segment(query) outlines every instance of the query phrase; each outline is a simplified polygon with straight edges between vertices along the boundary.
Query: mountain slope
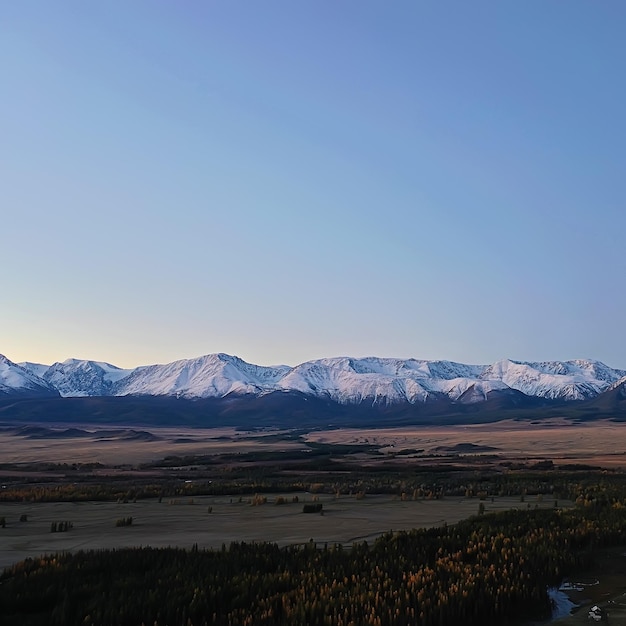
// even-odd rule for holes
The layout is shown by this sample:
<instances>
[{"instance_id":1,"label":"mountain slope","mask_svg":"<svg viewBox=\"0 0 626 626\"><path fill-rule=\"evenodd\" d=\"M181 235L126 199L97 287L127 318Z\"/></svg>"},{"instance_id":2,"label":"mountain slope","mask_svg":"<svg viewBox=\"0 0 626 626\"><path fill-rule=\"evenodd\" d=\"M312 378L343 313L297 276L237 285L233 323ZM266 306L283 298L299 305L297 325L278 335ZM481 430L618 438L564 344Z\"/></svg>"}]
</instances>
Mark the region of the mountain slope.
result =
<instances>
[{"instance_id":1,"label":"mountain slope","mask_svg":"<svg viewBox=\"0 0 626 626\"><path fill-rule=\"evenodd\" d=\"M551 399L582 400L594 397L606 389L623 375L620 370L613 370L600 362L591 360L579 360L559 362L542 362L538 363L507 360L503 360L486 367L481 374L481 378L487 380L500 380L511 388L516 389L528 395Z\"/></svg>"},{"instance_id":2,"label":"mountain slope","mask_svg":"<svg viewBox=\"0 0 626 626\"><path fill-rule=\"evenodd\" d=\"M258 395L275 388L276 384L290 368L286 366L266 367L250 364L238 358L224 354L214 354L193 359L177 361L166 365L155 365L136 368L126 377L118 381L113 388L113 395L139 395L172 396L190 398L222 397L232 393Z\"/></svg>"},{"instance_id":3,"label":"mountain slope","mask_svg":"<svg viewBox=\"0 0 626 626\"><path fill-rule=\"evenodd\" d=\"M85 360L68 359L64 362L53 364L45 373L43 378L55 386L64 397L70 396L74 397L81 396L104 396L113 394L114 385L124 378L129 376L133 370L122 369L107 363Z\"/></svg>"},{"instance_id":4,"label":"mountain slope","mask_svg":"<svg viewBox=\"0 0 626 626\"><path fill-rule=\"evenodd\" d=\"M584 404L586 410L611 416L615 415L619 416L622 415L626 417L626 375L611 385L606 391L590 401Z\"/></svg>"},{"instance_id":5,"label":"mountain slope","mask_svg":"<svg viewBox=\"0 0 626 626\"><path fill-rule=\"evenodd\" d=\"M0 396L7 397L54 397L59 395L58 391L51 385L43 379L8 359L0 354Z\"/></svg>"}]
</instances>

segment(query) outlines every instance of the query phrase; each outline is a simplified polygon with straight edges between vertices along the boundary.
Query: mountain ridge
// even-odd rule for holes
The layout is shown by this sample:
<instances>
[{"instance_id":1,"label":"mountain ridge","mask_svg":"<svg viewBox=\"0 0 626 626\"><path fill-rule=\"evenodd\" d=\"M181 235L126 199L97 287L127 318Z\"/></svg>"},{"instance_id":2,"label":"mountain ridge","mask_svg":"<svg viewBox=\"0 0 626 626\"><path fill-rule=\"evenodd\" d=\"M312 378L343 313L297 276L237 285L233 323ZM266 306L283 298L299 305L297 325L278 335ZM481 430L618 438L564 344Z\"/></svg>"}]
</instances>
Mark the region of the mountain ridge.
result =
<instances>
[{"instance_id":1,"label":"mountain ridge","mask_svg":"<svg viewBox=\"0 0 626 626\"><path fill-rule=\"evenodd\" d=\"M599 361L588 359L532 362L504 359L488 365L471 365L442 360L399 359L379 357L334 357L312 360L296 365L260 366L224 353L216 353L160 365L149 365L126 369L100 361L69 359L48 366L29 362L15 363L2 356L0 362L0 393L22 395L32 389L34 394L69 397L162 396L190 399L225 398L231 396L261 396L277 392L297 393L343 404L361 404L382 405L407 404L417 405L438 402L473 404L499 397L512 397L516 394L548 400L578 401L596 398L626 377L626 370L613 369ZM20 383L12 388L10 380Z\"/></svg>"},{"instance_id":2,"label":"mountain ridge","mask_svg":"<svg viewBox=\"0 0 626 626\"><path fill-rule=\"evenodd\" d=\"M52 397L60 395L58 391L50 384L46 381L26 368L12 362L3 355L0 354L0 397Z\"/></svg>"}]
</instances>

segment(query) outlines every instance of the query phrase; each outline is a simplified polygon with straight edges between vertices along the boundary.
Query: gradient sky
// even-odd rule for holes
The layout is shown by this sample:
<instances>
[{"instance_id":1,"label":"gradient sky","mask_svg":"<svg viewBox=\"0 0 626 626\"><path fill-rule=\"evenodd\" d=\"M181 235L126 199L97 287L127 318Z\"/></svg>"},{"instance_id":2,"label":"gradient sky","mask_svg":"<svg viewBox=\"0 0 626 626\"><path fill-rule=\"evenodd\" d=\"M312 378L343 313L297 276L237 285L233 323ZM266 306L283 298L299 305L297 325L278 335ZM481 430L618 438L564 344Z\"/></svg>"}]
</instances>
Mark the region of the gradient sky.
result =
<instances>
[{"instance_id":1,"label":"gradient sky","mask_svg":"<svg viewBox=\"0 0 626 626\"><path fill-rule=\"evenodd\" d=\"M50 363L72 357L104 360L122 366L167 362L222 351L259 364L294 364L314 358L343 355L431 358L482 364L504 358L531 360L595 358L626 369L626 37L626 4L622 1L426 2L408 1L227 2L138 0L122 2L28 1L2 3L0 10L0 165L1 215L0 352L12 360Z\"/></svg>"}]
</instances>

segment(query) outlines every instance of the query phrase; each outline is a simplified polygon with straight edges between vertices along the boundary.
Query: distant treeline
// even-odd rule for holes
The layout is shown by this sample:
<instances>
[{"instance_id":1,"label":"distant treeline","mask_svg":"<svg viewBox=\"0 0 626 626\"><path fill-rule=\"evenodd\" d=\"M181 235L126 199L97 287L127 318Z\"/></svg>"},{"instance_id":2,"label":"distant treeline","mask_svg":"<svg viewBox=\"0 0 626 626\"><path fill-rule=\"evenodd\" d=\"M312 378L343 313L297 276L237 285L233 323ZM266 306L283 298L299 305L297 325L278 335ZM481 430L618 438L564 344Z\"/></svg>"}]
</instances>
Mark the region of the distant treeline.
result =
<instances>
[{"instance_id":1,"label":"distant treeline","mask_svg":"<svg viewBox=\"0 0 626 626\"><path fill-rule=\"evenodd\" d=\"M598 471L589 468L565 471L561 469L511 470L454 470L436 471L417 468L397 469L365 469L348 472L336 471L309 473L306 481L282 473L282 466L274 467L255 467L253 471L243 468L229 468L229 472L181 471L169 470L169 475L157 480L123 477L117 480L75 473L71 475L72 481L51 478L46 484L8 484L0 492L0 502L112 501L126 502L149 498L172 498L177 497L243 495L266 493L290 493L304 491L337 495L372 494L387 494L404 499L438 499L450 496L486 498L504 496L548 495L560 499L577 500L591 488L597 492L626 490L626 475L620 472Z\"/></svg>"},{"instance_id":2,"label":"distant treeline","mask_svg":"<svg viewBox=\"0 0 626 626\"><path fill-rule=\"evenodd\" d=\"M576 568L590 564L595 549L622 542L626 528L625 500L607 492L601 496L588 492L575 509L519 510L479 516L453 526L383 535L371 546L363 541L350 549L313 543L281 549L272 543L235 543L216 551L141 548L67 554L29 559L6 570L0 578L0 622L5 626L104 625L147 624L161 626L199 626L213 624L237 626L327 626L370 625L377 626L502 625L519 618L543 618L551 614L546 586L555 584Z\"/></svg>"}]
</instances>

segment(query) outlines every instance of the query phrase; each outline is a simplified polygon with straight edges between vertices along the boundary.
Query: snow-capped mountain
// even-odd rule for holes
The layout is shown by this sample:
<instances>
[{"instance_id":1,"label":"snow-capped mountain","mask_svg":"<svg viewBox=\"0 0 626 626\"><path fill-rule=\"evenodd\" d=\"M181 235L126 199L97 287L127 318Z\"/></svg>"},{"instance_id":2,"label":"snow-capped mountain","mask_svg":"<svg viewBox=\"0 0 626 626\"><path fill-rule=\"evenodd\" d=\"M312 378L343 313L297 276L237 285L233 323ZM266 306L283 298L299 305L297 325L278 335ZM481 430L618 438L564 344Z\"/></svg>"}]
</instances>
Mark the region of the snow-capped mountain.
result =
<instances>
[{"instance_id":1,"label":"snow-capped mountain","mask_svg":"<svg viewBox=\"0 0 626 626\"><path fill-rule=\"evenodd\" d=\"M436 399L442 395L456 401L471 385L476 384L487 394L506 385L474 380L481 368L443 361L428 361L389 359L372 357L359 359L340 357L307 362L293 368L279 382L279 388L288 391L295 390L309 395L326 396L339 403L359 403L364 401L381 404L408 402L412 404Z\"/></svg>"},{"instance_id":2,"label":"snow-capped mountain","mask_svg":"<svg viewBox=\"0 0 626 626\"><path fill-rule=\"evenodd\" d=\"M100 396L115 395L114 388L115 383L131 374L135 370L129 369L122 369L107 363L87 360L68 359L60 363L55 363L39 375L42 366L36 365L32 370L57 389L60 394L65 397ZM31 367L35 364L25 363L24 367Z\"/></svg>"},{"instance_id":3,"label":"snow-capped mountain","mask_svg":"<svg viewBox=\"0 0 626 626\"><path fill-rule=\"evenodd\" d=\"M220 398L239 395L261 396L273 392L296 392L344 404L388 405L401 403L418 404L441 400L462 403L479 403L491 398L516 394L547 399L582 400L596 397L626 376L626 371L613 369L598 361L588 360L533 362L502 360L490 365L469 365L447 361L435 361L370 357L364 358L337 357L309 361L293 367L283 365L272 367L250 364L237 357L224 354L214 354L161 365L142 366L134 369L121 369L107 363L71 359L50 366L28 363L21 364L20 371L28 373L46 389L55 388L62 396L172 396L184 398Z\"/></svg>"},{"instance_id":4,"label":"snow-capped mountain","mask_svg":"<svg viewBox=\"0 0 626 626\"><path fill-rule=\"evenodd\" d=\"M2 355L0 355L0 397L54 397L59 395L58 391L54 387L38 376L17 364L11 361Z\"/></svg>"},{"instance_id":5,"label":"snow-capped mountain","mask_svg":"<svg viewBox=\"0 0 626 626\"><path fill-rule=\"evenodd\" d=\"M500 380L510 387L519 390L527 395L551 399L582 400L593 397L604 391L621 376L621 371L609 368L601 362L590 360L576 360L561 362L519 362L508 360L501 360L485 368L480 377L487 380Z\"/></svg>"},{"instance_id":6,"label":"snow-capped mountain","mask_svg":"<svg viewBox=\"0 0 626 626\"><path fill-rule=\"evenodd\" d=\"M155 365L139 367L117 382L113 391L113 395L166 395L191 398L222 397L229 394L261 394L268 390L274 389L280 380L291 368L287 366L266 367L250 364L237 357L224 354L213 354L193 359L176 361L165 365Z\"/></svg>"}]
</instances>

